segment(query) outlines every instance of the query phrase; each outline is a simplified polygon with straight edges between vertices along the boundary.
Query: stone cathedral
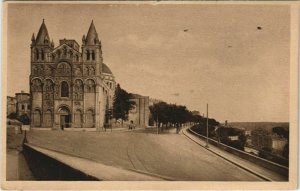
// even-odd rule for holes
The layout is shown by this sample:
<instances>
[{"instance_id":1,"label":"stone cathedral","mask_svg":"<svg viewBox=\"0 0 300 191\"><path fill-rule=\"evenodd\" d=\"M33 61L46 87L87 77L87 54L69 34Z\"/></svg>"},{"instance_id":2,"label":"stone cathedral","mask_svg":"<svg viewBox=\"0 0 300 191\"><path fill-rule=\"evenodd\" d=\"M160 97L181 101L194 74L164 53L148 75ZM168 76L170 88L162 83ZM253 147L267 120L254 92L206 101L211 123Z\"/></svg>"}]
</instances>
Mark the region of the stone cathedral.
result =
<instances>
[{"instance_id":1,"label":"stone cathedral","mask_svg":"<svg viewBox=\"0 0 300 191\"><path fill-rule=\"evenodd\" d=\"M31 127L36 128L50 128L54 129L75 128L101 128L108 122L105 113L108 109L112 108L113 96L115 89L115 79L110 69L103 62L101 44L93 20L90 26L87 35L83 35L81 48L75 40L71 39L63 39L59 40L59 45L55 47L52 39L51 41L44 19L36 36L33 34L31 41L31 68L30 83L31 105Z\"/></svg>"}]
</instances>

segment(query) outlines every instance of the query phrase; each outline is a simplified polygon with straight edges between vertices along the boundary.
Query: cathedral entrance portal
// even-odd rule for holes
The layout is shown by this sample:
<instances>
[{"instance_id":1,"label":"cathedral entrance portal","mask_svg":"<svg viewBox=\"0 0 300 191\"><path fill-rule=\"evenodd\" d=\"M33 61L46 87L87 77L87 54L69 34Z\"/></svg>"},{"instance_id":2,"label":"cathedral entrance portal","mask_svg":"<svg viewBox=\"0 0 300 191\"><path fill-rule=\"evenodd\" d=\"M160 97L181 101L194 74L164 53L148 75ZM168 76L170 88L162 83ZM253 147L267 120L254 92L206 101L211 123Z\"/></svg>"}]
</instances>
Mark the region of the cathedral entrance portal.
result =
<instances>
[{"instance_id":1,"label":"cathedral entrance portal","mask_svg":"<svg viewBox=\"0 0 300 191\"><path fill-rule=\"evenodd\" d=\"M60 121L60 128L62 129L71 127L71 117L69 109L66 107L62 107L59 109Z\"/></svg>"}]
</instances>

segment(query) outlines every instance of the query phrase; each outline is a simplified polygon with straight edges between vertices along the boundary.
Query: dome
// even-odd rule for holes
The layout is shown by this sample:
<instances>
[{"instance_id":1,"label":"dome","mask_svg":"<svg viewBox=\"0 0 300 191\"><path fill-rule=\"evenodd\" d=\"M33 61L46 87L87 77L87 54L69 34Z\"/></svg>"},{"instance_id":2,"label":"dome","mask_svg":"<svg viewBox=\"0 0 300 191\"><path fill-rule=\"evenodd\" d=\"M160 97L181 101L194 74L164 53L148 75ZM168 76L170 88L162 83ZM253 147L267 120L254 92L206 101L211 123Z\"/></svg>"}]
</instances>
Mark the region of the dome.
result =
<instances>
[{"instance_id":1,"label":"dome","mask_svg":"<svg viewBox=\"0 0 300 191\"><path fill-rule=\"evenodd\" d=\"M113 75L110 69L107 65L103 63L102 66L102 72L104 73Z\"/></svg>"}]
</instances>

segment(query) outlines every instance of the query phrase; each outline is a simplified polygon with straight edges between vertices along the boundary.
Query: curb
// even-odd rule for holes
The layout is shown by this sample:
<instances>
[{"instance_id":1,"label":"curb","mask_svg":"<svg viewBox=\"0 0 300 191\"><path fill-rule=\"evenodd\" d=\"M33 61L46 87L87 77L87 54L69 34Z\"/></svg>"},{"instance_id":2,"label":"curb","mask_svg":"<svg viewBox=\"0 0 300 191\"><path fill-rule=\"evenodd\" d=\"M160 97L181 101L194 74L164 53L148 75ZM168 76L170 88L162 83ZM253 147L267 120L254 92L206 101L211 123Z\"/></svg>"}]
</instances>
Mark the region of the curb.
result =
<instances>
[{"instance_id":1,"label":"curb","mask_svg":"<svg viewBox=\"0 0 300 191\"><path fill-rule=\"evenodd\" d=\"M186 129L182 131L185 136L194 142L202 147L218 156L235 165L259 177L264 180L269 181L275 181L271 179L257 172L256 172L253 170L235 162L220 154L206 147L199 143L195 140L189 136L187 135L186 130Z\"/></svg>"}]
</instances>

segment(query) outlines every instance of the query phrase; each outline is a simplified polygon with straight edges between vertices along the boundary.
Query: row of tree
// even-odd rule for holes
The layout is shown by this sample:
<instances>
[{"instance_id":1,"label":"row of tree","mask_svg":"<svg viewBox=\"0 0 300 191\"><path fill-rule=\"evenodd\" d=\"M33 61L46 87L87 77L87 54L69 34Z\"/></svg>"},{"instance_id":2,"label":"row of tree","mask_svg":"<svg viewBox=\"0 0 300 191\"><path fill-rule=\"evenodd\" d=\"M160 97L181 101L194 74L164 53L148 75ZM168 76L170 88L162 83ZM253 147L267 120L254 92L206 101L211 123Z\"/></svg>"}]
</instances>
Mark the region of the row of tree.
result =
<instances>
[{"instance_id":1,"label":"row of tree","mask_svg":"<svg viewBox=\"0 0 300 191\"><path fill-rule=\"evenodd\" d=\"M150 118L150 122L154 122L160 127L178 127L176 128L182 127L183 124L190 123L206 125L206 117L195 114L187 109L186 106L173 104L169 104L165 102L161 101L161 102L156 103L149 108L151 113ZM132 101L132 95L125 90L121 88L120 84L117 84L114 97L113 106L111 117L117 120L127 121L128 119L129 111L135 107L135 102ZM216 126L220 124L215 119L209 118L208 120L209 126Z\"/></svg>"},{"instance_id":2,"label":"row of tree","mask_svg":"<svg viewBox=\"0 0 300 191\"><path fill-rule=\"evenodd\" d=\"M155 122L159 128L162 127L175 127L178 129L183 126L183 124L189 123L198 124L206 124L206 118L199 115L195 114L187 109L186 106L173 104L169 104L165 102L161 101L161 102L156 103L150 107L151 116L150 120L156 121ZM218 125L220 123L213 119L208 119L208 121L209 125L214 126Z\"/></svg>"}]
</instances>

